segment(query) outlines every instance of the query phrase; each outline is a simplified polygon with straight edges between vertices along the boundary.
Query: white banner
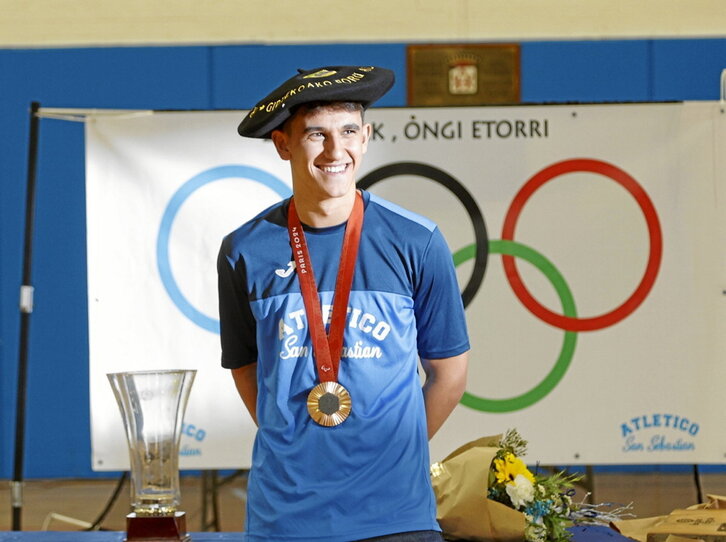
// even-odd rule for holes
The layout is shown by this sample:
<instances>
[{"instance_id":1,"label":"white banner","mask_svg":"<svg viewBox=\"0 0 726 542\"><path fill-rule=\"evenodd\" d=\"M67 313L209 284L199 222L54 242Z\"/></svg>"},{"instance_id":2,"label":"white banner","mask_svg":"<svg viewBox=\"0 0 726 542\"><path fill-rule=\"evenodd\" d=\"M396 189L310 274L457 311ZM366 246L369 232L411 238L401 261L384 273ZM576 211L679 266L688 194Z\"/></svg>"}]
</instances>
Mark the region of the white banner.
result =
<instances>
[{"instance_id":1,"label":"white banner","mask_svg":"<svg viewBox=\"0 0 726 542\"><path fill-rule=\"evenodd\" d=\"M370 110L366 119L374 124L374 134L358 184L438 222L451 247L464 296L472 344L467 395L432 443L432 460L440 459L464 441L516 427L531 442L527 461L548 464L661 463L718 463L725 457L726 410L720 407L722 383L726 381L725 231L724 207L726 118L715 103L505 107ZM190 112L89 118L86 129L91 412L94 470L127 469L128 460L120 416L105 373L154 368L197 368L182 438L182 469L249 467L254 428L226 370L221 370L216 301L216 255L222 237L271 203L290 194L289 170L269 142L241 139L235 134L240 112Z\"/></svg>"}]
</instances>

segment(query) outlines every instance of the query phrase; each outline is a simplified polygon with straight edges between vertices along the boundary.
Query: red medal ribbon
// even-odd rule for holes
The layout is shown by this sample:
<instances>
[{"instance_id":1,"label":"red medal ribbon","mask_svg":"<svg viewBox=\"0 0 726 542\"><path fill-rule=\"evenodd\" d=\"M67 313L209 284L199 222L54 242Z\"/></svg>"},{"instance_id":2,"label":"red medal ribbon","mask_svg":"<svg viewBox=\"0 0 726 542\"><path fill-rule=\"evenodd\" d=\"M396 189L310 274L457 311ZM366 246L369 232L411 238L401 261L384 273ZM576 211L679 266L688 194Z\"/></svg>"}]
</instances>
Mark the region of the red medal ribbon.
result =
<instances>
[{"instance_id":1,"label":"red medal ribbon","mask_svg":"<svg viewBox=\"0 0 726 542\"><path fill-rule=\"evenodd\" d=\"M332 381L337 383L339 363L342 351L348 301L351 289L363 221L363 203L361 195L357 193L353 208L346 226L337 276L329 333L326 334L322 314L322 310L303 228L295 209L294 198L290 200L288 212L288 227L290 242L311 336L318 377L321 382Z\"/></svg>"}]
</instances>

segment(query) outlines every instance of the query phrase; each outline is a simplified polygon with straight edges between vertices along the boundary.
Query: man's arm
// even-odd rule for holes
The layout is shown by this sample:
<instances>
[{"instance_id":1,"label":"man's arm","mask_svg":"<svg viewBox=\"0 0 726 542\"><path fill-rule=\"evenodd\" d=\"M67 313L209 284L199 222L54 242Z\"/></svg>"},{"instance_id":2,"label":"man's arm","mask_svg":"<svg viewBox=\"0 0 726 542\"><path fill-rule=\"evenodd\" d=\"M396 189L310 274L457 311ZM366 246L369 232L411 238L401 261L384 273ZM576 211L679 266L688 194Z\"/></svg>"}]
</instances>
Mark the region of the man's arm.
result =
<instances>
[{"instance_id":1,"label":"man's arm","mask_svg":"<svg viewBox=\"0 0 726 542\"><path fill-rule=\"evenodd\" d=\"M236 369L232 369L231 371L237 390L252 418L256 425L258 425L256 410L257 396L258 392L257 383L257 364L253 363Z\"/></svg>"},{"instance_id":2,"label":"man's arm","mask_svg":"<svg viewBox=\"0 0 726 542\"><path fill-rule=\"evenodd\" d=\"M427 422L428 435L429 441L442 425L456 406L465 391L468 359L468 352L453 357L437 359L421 359L422 365L426 375L426 379L423 389Z\"/></svg>"}]
</instances>

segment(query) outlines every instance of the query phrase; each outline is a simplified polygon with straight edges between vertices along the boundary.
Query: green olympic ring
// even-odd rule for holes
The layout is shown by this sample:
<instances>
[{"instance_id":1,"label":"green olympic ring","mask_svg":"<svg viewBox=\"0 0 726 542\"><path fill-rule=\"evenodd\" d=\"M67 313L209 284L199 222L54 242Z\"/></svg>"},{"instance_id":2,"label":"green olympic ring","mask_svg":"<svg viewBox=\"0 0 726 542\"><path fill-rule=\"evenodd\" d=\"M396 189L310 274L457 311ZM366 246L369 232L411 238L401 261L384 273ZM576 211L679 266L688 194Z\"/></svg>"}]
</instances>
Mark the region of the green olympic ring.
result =
<instances>
[{"instance_id":1,"label":"green olympic ring","mask_svg":"<svg viewBox=\"0 0 726 542\"><path fill-rule=\"evenodd\" d=\"M501 399L487 399L465 392L460 402L465 406L480 411L498 413L510 412L523 409L532 405L542 399L552 391L564 376L573 358L576 342L577 332L571 331L565 331L562 347L555 365L539 384L523 394L513 397ZM577 316L574 299L568 285L561 274L550 261L532 248L517 242L508 240L489 240L489 253L514 256L524 259L540 270L551 283L560 299L564 315L573 318ZM453 254L454 265L457 266L475 256L475 245L471 244Z\"/></svg>"}]
</instances>

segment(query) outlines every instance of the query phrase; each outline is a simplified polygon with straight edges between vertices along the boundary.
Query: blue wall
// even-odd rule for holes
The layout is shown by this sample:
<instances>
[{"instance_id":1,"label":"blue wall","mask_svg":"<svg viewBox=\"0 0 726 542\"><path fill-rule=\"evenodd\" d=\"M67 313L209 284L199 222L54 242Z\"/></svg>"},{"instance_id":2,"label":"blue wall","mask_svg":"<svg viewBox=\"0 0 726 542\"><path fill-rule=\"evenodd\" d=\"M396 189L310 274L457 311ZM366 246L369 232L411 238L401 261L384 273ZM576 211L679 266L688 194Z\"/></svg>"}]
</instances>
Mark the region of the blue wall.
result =
<instances>
[{"instance_id":1,"label":"blue wall","mask_svg":"<svg viewBox=\"0 0 726 542\"><path fill-rule=\"evenodd\" d=\"M406 97L406 44L348 44L344 45L114 48L54 50L0 50L0 478L12 478L19 326L18 291L21 280L29 104L35 100L48 107L174 109L246 109L300 67L337 64L369 64L386 66L396 71L399 83L378 105L404 106ZM85 228L84 148L82 124L43 119L40 125L37 208L32 282L36 289L35 308L31 321L25 473L28 478L93 476L90 465ZM726 66L726 39L551 42L529 42L522 45L522 100L526 102L717 100L720 71Z\"/></svg>"}]
</instances>

